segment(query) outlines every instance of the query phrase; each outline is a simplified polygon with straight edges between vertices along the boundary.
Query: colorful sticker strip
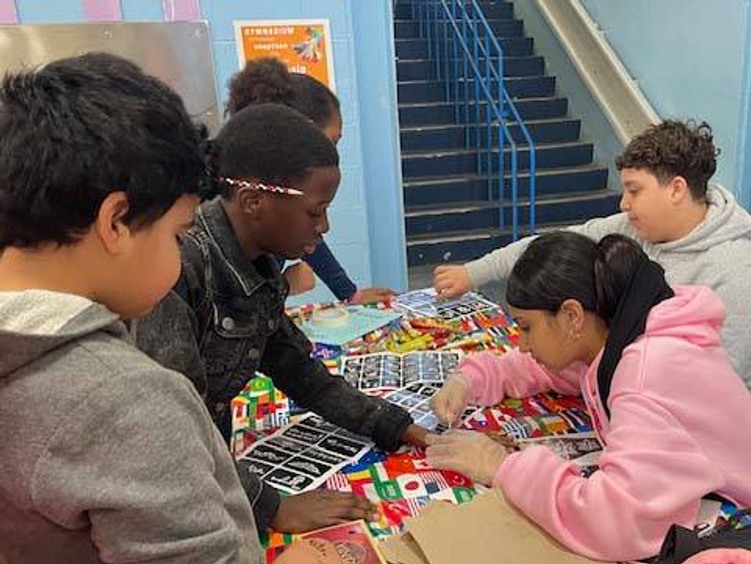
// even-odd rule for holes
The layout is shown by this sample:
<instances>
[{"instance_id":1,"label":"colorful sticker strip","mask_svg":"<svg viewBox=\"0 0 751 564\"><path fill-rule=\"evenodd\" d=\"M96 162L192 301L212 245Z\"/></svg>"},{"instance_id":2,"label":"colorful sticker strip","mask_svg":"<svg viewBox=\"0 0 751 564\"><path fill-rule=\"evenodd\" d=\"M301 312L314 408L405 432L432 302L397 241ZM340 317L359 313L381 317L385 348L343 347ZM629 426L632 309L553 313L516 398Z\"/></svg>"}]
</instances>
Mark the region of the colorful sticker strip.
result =
<instances>
[{"instance_id":1,"label":"colorful sticker strip","mask_svg":"<svg viewBox=\"0 0 751 564\"><path fill-rule=\"evenodd\" d=\"M259 375L250 381L244 390L231 401L233 435L232 435L231 452L237 455L245 451L256 439L259 434L266 434L287 424L290 417L291 403L284 393L275 388L271 379L265 376Z\"/></svg>"},{"instance_id":2,"label":"colorful sticker strip","mask_svg":"<svg viewBox=\"0 0 751 564\"><path fill-rule=\"evenodd\" d=\"M590 418L583 400L578 397L563 396L552 392L521 399L506 399L497 406L481 409L462 423L464 428L482 431L502 432L516 439L526 439L557 435L566 435L593 431Z\"/></svg>"}]
</instances>

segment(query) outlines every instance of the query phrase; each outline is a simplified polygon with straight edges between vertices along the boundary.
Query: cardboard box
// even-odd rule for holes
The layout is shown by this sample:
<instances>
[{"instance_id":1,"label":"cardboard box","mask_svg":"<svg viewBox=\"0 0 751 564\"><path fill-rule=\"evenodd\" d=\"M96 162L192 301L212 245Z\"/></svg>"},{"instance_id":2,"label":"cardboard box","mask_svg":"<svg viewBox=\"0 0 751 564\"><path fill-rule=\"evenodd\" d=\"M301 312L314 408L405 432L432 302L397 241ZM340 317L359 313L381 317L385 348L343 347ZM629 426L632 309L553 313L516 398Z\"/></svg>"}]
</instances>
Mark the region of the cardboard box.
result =
<instances>
[{"instance_id":1,"label":"cardboard box","mask_svg":"<svg viewBox=\"0 0 751 564\"><path fill-rule=\"evenodd\" d=\"M407 533L387 539L378 546L389 564L454 564L466 562L476 564L502 562L506 564L585 564L593 561L570 552L509 504L498 490L494 489L485 494L476 496L471 502L459 505L435 503L425 508L421 515L406 521Z\"/></svg>"}]
</instances>

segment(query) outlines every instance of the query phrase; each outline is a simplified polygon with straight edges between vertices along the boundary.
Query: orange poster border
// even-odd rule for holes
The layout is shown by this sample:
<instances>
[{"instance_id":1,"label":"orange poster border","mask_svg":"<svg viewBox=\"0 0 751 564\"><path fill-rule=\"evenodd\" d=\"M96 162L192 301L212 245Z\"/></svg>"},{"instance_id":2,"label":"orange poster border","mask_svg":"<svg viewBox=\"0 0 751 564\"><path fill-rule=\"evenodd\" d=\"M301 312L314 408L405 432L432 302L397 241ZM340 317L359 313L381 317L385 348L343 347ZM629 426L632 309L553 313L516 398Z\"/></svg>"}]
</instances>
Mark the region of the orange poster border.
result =
<instances>
[{"instance_id":1,"label":"orange poster border","mask_svg":"<svg viewBox=\"0 0 751 564\"><path fill-rule=\"evenodd\" d=\"M324 37L324 55L326 62L327 85L332 92L336 92L336 87L330 19L280 19L278 20L237 20L233 22L238 63L240 69L244 68L247 61L245 51L244 30L250 28L269 28L291 26L297 27L310 26L322 26ZM274 55L270 50L269 55ZM270 38L275 37L271 33Z\"/></svg>"}]
</instances>

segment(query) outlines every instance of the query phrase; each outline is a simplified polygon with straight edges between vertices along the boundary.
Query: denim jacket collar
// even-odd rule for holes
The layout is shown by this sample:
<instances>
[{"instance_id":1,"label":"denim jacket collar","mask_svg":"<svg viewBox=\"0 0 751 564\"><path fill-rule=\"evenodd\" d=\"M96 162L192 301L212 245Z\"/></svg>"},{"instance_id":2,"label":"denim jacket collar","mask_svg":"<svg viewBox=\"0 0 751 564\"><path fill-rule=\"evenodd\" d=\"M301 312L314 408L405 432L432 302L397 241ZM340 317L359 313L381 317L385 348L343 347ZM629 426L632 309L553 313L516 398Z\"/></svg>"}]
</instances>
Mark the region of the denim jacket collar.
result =
<instances>
[{"instance_id":1,"label":"denim jacket collar","mask_svg":"<svg viewBox=\"0 0 751 564\"><path fill-rule=\"evenodd\" d=\"M218 197L201 205L197 213L194 227L191 231L197 231L205 233L212 245L223 259L220 265L215 265L215 277L228 284L232 287L237 287L245 296L249 296L264 284L269 284L282 295L282 299L286 299L288 287L281 273L278 263L273 255L267 254L261 256L255 261L249 260L240 246L228 217L221 203L222 198ZM259 272L259 267L263 269L267 274Z\"/></svg>"}]
</instances>

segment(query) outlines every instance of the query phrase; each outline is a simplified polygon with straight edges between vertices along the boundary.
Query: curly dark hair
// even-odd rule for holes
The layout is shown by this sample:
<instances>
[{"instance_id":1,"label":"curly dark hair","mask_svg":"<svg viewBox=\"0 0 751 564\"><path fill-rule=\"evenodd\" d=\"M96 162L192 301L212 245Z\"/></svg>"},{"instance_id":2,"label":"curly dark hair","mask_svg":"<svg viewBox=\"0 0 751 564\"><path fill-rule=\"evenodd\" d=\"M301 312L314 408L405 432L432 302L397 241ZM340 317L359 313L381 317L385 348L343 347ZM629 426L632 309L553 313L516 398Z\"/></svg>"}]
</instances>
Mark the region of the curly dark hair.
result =
<instances>
[{"instance_id":1,"label":"curly dark hair","mask_svg":"<svg viewBox=\"0 0 751 564\"><path fill-rule=\"evenodd\" d=\"M685 178L694 200L701 201L705 199L708 181L716 171L717 157L721 151L714 146L711 127L704 121L697 124L693 119L685 122L677 120L666 120L659 124L651 126L644 132L633 139L615 161L616 166L619 171L625 168L646 169L656 176L661 183L667 182L677 175Z\"/></svg>"},{"instance_id":2,"label":"curly dark hair","mask_svg":"<svg viewBox=\"0 0 751 564\"><path fill-rule=\"evenodd\" d=\"M225 112L231 116L246 107L253 104L274 103L286 105L298 111L311 120L322 129L332 122L340 111L340 104L338 99L325 84L308 75L288 71L283 62L273 56L249 61L243 69L232 76L229 82L229 95Z\"/></svg>"}]
</instances>

